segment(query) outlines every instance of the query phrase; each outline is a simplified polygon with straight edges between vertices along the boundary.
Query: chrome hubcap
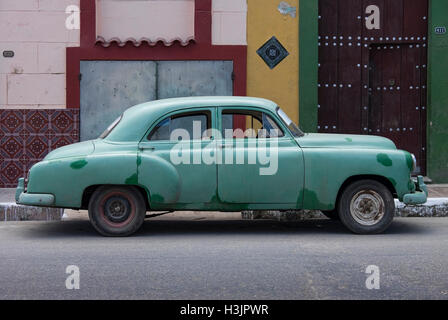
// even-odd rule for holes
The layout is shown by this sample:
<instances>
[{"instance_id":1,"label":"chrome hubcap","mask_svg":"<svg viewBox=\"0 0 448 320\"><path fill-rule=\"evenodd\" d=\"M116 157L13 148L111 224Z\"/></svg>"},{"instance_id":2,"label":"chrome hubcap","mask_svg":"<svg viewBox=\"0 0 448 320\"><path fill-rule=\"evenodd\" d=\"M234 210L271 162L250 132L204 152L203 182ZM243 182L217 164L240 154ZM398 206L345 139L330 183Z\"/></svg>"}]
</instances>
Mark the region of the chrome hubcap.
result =
<instances>
[{"instance_id":1,"label":"chrome hubcap","mask_svg":"<svg viewBox=\"0 0 448 320\"><path fill-rule=\"evenodd\" d=\"M362 190L356 194L352 199L350 205L350 212L353 218L359 223L363 225L368 226L374 225L380 221L383 217L385 213L385 205L384 201L380 195L376 192L372 190Z\"/></svg>"}]
</instances>

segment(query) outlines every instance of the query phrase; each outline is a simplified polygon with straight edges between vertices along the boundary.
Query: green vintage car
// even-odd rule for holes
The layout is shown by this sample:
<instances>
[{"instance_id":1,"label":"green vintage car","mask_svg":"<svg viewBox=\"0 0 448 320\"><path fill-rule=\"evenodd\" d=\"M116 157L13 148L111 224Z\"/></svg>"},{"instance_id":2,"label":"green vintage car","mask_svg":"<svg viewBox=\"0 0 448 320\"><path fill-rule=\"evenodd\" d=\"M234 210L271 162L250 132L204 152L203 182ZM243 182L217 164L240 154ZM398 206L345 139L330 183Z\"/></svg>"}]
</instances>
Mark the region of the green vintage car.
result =
<instances>
[{"instance_id":1,"label":"green vintage car","mask_svg":"<svg viewBox=\"0 0 448 320\"><path fill-rule=\"evenodd\" d=\"M391 140L377 136L361 135L303 133L274 102L264 99L245 97L192 97L153 101L129 108L96 140L80 142L54 150L30 169L27 178L20 178L16 194L16 202L24 205L88 209L91 223L100 234L108 236L125 236L134 233L142 224L147 211L201 210L206 211L279 210L319 209L332 219L338 219L354 233L367 234L383 232L392 222L395 208L394 197L407 204L421 204L427 201L427 189L421 176L414 180L410 176L416 166L415 156L405 151L398 150Z\"/></svg>"}]
</instances>

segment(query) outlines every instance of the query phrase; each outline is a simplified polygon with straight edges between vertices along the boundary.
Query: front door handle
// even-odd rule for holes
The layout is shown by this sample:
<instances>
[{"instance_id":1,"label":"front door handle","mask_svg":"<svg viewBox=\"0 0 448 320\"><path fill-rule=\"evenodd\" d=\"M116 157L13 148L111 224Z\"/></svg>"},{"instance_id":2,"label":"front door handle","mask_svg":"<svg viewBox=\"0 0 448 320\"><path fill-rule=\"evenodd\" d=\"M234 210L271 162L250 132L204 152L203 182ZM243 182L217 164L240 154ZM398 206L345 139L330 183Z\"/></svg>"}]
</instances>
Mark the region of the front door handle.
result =
<instances>
[{"instance_id":1,"label":"front door handle","mask_svg":"<svg viewBox=\"0 0 448 320\"><path fill-rule=\"evenodd\" d=\"M153 146L142 143L140 144L139 144L138 148L141 150L147 150L154 151L155 149L155 147Z\"/></svg>"}]
</instances>

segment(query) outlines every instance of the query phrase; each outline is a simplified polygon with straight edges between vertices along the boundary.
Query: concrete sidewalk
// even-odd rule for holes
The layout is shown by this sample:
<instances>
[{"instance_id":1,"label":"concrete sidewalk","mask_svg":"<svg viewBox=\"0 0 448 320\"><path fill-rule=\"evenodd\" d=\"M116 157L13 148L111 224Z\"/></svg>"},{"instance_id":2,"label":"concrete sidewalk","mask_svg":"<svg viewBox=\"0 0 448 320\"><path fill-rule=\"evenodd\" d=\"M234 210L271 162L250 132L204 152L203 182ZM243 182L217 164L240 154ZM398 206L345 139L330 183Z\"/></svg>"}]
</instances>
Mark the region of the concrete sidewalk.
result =
<instances>
[{"instance_id":1,"label":"concrete sidewalk","mask_svg":"<svg viewBox=\"0 0 448 320\"><path fill-rule=\"evenodd\" d=\"M436 184L432 185L428 184L429 198L448 198L448 184Z\"/></svg>"},{"instance_id":2,"label":"concrete sidewalk","mask_svg":"<svg viewBox=\"0 0 448 320\"><path fill-rule=\"evenodd\" d=\"M0 188L0 203L5 203L14 202L15 204L15 193L16 189L8 188Z\"/></svg>"}]
</instances>

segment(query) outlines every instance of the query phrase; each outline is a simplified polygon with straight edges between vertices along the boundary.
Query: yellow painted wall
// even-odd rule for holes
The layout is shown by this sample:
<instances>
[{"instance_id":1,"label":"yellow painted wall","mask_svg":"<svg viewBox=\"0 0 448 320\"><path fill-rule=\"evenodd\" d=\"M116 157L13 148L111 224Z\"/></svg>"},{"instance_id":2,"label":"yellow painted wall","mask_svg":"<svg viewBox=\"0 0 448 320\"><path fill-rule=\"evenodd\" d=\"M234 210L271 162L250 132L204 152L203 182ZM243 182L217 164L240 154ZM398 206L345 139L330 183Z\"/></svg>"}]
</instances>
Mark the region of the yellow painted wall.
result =
<instances>
[{"instance_id":1,"label":"yellow painted wall","mask_svg":"<svg viewBox=\"0 0 448 320\"><path fill-rule=\"evenodd\" d=\"M252 96L266 98L274 101L297 123L299 115L299 94L298 90L299 72L299 47L298 47L299 35L298 18L299 0L286 0L290 5L296 7L296 17L294 18L289 15L282 15L278 10L278 6L281 0L248 0L247 27L248 54L247 61L247 95ZM290 54L272 70L271 70L256 52L272 36L276 37Z\"/></svg>"}]
</instances>

